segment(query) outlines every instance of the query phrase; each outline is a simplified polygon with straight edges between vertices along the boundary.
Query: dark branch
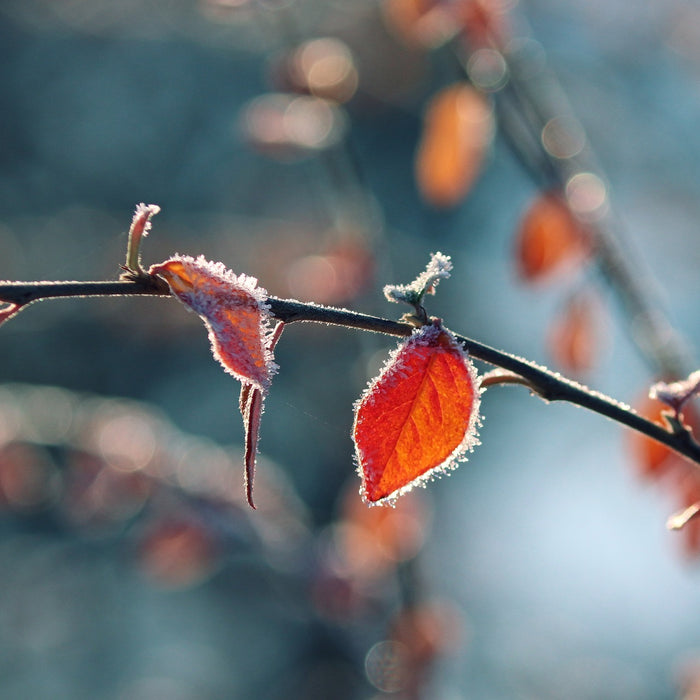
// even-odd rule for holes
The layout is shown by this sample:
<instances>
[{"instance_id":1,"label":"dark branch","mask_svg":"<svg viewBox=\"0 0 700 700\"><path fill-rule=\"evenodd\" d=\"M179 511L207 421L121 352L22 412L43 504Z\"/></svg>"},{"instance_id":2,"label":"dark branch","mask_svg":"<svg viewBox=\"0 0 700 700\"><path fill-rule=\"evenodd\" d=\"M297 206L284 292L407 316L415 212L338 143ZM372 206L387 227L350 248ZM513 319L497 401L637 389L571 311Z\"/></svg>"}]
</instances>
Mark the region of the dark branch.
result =
<instances>
[{"instance_id":1,"label":"dark branch","mask_svg":"<svg viewBox=\"0 0 700 700\"><path fill-rule=\"evenodd\" d=\"M529 388L546 401L563 401L577 405L607 417L661 442L696 464L700 464L700 446L687 431L674 433L655 423L640 416L627 406L536 364L490 347L472 339L457 335L457 339L473 357L516 374L525 379ZM54 282L0 283L0 302L23 306L43 299L70 297L146 295L170 296L167 284L155 276L139 275L133 279L113 282ZM272 315L285 323L300 322L314 322L341 326L402 337L410 336L414 329L412 325L352 311L270 297L268 301Z\"/></svg>"}]
</instances>

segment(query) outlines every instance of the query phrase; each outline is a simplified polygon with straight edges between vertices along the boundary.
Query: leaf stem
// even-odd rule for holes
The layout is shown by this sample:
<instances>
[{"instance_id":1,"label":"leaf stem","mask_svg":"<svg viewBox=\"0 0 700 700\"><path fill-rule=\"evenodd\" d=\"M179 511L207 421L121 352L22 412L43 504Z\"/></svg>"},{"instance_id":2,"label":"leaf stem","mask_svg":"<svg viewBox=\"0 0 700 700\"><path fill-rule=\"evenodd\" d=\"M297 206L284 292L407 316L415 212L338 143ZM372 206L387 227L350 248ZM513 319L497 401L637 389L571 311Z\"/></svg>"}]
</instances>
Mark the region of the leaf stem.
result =
<instances>
[{"instance_id":1,"label":"leaf stem","mask_svg":"<svg viewBox=\"0 0 700 700\"><path fill-rule=\"evenodd\" d=\"M563 401L588 409L639 432L667 446L697 465L700 465L700 446L687 431L673 432L656 423L641 417L628 406L537 364L463 336L456 335L457 339L472 356L487 363L514 373L525 379L531 391L547 401ZM0 301L12 304L24 305L45 299L67 297L118 296L148 295L155 296L170 296L168 285L156 276L142 275L132 280L85 282L46 282L0 283ZM352 311L273 297L268 297L271 315L284 323L311 322L342 326L402 337L409 337L415 329L410 324Z\"/></svg>"}]
</instances>

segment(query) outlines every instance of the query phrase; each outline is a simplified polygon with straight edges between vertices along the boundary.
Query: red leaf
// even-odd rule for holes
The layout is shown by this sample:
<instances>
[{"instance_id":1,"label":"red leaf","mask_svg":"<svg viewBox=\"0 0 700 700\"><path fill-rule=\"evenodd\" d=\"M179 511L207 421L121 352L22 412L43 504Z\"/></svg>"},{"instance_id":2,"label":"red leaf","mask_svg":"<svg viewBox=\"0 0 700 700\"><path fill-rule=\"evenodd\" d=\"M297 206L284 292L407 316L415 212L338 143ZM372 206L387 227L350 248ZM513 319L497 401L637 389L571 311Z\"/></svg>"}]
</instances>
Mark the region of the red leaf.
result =
<instances>
[{"instance_id":1,"label":"red leaf","mask_svg":"<svg viewBox=\"0 0 700 700\"><path fill-rule=\"evenodd\" d=\"M458 203L469 191L479 172L493 133L493 114L488 100L474 88L465 83L458 83L444 89L433 98L427 108L422 136L416 157L415 170L418 189L426 201L436 207L450 207Z\"/></svg>"},{"instance_id":2,"label":"red leaf","mask_svg":"<svg viewBox=\"0 0 700 700\"><path fill-rule=\"evenodd\" d=\"M585 230L575 217L563 199L555 192L548 192L538 196L533 202L523 218L517 235L515 255L520 274L525 280L534 281L543 279L570 268L584 259L590 251L590 240Z\"/></svg>"},{"instance_id":3,"label":"red leaf","mask_svg":"<svg viewBox=\"0 0 700 700\"><path fill-rule=\"evenodd\" d=\"M379 376L373 381L357 404L353 433L359 470L362 477L362 496L370 504L391 502L417 484L423 485L430 478L456 466L478 442L477 436L480 396L478 379L475 370L461 347L450 333L435 322L418 330L394 352Z\"/></svg>"}]
</instances>

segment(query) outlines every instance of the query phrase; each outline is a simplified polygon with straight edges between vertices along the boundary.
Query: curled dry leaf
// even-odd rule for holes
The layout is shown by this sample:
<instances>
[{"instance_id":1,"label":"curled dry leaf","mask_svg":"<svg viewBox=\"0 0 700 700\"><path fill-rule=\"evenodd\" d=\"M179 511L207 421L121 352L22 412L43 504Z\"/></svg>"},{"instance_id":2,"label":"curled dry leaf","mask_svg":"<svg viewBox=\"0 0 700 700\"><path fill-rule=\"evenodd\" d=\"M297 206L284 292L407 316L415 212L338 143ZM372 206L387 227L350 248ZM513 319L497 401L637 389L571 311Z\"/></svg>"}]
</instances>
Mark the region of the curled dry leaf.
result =
<instances>
[{"instance_id":1,"label":"curled dry leaf","mask_svg":"<svg viewBox=\"0 0 700 700\"><path fill-rule=\"evenodd\" d=\"M362 478L361 496L370 504L392 504L398 496L455 467L478 442L480 391L478 378L472 364L452 334L436 321L419 329L394 352L378 377L371 382L356 406L353 432L359 473Z\"/></svg>"},{"instance_id":2,"label":"curled dry leaf","mask_svg":"<svg viewBox=\"0 0 700 700\"><path fill-rule=\"evenodd\" d=\"M491 142L494 128L492 108L488 98L466 83L458 83L444 89L434 96L427 108L421 140L416 154L415 171L418 189L425 200L435 207L448 207L456 205L469 191L480 171L487 150Z\"/></svg>"},{"instance_id":3,"label":"curled dry leaf","mask_svg":"<svg viewBox=\"0 0 700 700\"><path fill-rule=\"evenodd\" d=\"M269 310L266 304L267 292L258 286L255 278L244 275L236 275L221 264L208 261L201 256L195 260L188 256L175 256L149 269L150 274L157 274L165 279L174 295L202 318L208 330L214 356L228 372L241 381L266 392L276 369L268 343L270 331Z\"/></svg>"},{"instance_id":4,"label":"curled dry leaf","mask_svg":"<svg viewBox=\"0 0 700 700\"><path fill-rule=\"evenodd\" d=\"M149 272L163 277L176 297L200 316L208 329L213 354L226 371L243 383L239 405L245 428L245 479L248 502L253 508L253 481L261 415L264 407L264 400L277 367L273 360L273 350L283 327L281 323L271 330L269 308L266 303L267 292L258 286L255 278L244 275L236 275L221 264L209 262L202 257L196 259L186 256L176 256L160 264L152 266Z\"/></svg>"},{"instance_id":5,"label":"curled dry leaf","mask_svg":"<svg viewBox=\"0 0 700 700\"><path fill-rule=\"evenodd\" d=\"M515 256L520 276L527 281L540 281L567 270L582 262L590 252L591 245L590 237L582 225L573 214L563 199L556 192L547 192L537 196L528 209L522 220L516 237Z\"/></svg>"}]
</instances>

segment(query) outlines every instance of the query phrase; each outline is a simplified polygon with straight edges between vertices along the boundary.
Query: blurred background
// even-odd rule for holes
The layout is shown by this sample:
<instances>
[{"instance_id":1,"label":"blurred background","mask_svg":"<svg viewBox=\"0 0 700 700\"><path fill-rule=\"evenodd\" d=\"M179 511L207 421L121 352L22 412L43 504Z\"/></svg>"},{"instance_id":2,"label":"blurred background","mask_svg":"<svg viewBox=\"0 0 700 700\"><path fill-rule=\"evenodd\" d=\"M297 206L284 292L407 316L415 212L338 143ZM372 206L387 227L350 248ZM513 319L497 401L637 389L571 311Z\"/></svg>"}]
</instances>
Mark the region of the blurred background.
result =
<instances>
[{"instance_id":1,"label":"blurred background","mask_svg":"<svg viewBox=\"0 0 700 700\"><path fill-rule=\"evenodd\" d=\"M287 328L276 353L280 369L267 402L261 434L256 513L244 504L238 386L212 359L200 320L170 299L58 299L33 306L0 329L0 696L7 698L216 698L643 699L690 698L700 691L698 532L669 533L665 518L700 497L698 478L670 458L631 441L619 426L567 405L545 405L521 387L495 387L483 396L482 444L455 473L402 500L396 510L366 509L359 500L351 439L352 405L395 343L391 338L307 324ZM453 257L454 271L426 306L457 332L571 374L596 389L639 407L652 381L696 368L700 193L700 10L690 1L607 2L432 0L170 0L4 0L0 13L0 280L114 279L123 261L129 220L138 201L162 206L142 250L146 266L177 252L220 260L236 272L255 275L271 294L351 308L393 318L403 313L383 299L382 285L411 281L437 249ZM562 192L586 233L570 235L533 207L552 189ZM609 265L612 248L623 262Z\"/></svg>"}]
</instances>

